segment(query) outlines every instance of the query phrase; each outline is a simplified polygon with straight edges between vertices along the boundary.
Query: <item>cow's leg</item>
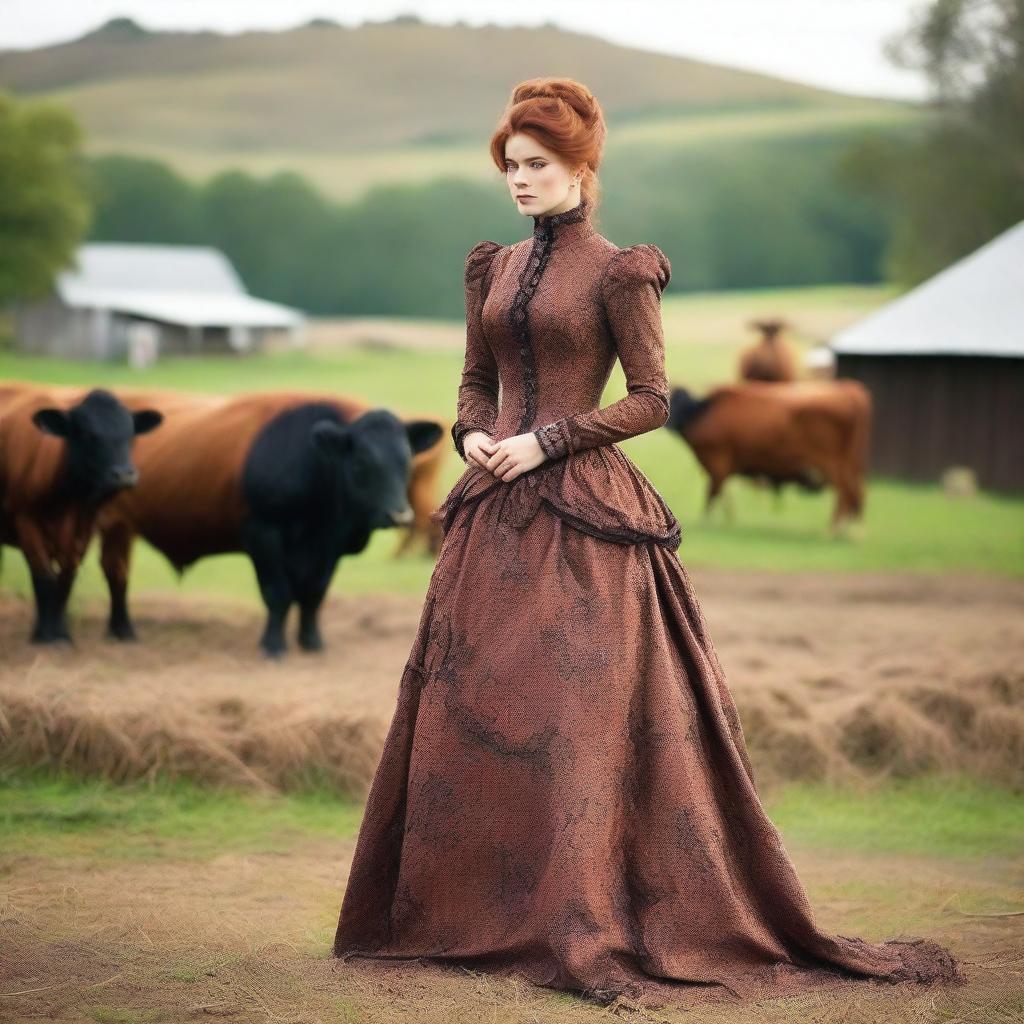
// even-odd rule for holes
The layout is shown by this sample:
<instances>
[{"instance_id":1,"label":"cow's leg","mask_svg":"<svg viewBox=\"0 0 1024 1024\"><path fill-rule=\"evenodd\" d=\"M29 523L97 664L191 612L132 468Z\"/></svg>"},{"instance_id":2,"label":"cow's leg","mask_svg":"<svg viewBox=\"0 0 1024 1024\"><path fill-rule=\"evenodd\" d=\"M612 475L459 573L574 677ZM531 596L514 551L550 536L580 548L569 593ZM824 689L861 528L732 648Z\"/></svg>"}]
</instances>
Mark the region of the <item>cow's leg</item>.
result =
<instances>
[{"instance_id":1,"label":"cow's leg","mask_svg":"<svg viewBox=\"0 0 1024 1024\"><path fill-rule=\"evenodd\" d=\"M335 564L319 566L317 573L297 591L300 614L298 641L301 648L306 651L319 651L324 647L318 623L319 612L334 572Z\"/></svg>"},{"instance_id":2,"label":"cow's leg","mask_svg":"<svg viewBox=\"0 0 1024 1024\"><path fill-rule=\"evenodd\" d=\"M126 524L118 523L103 530L101 538L101 564L110 594L110 604L107 634L109 638L124 641L135 641L137 637L127 606L127 591L134 534Z\"/></svg>"},{"instance_id":3,"label":"cow's leg","mask_svg":"<svg viewBox=\"0 0 1024 1024\"><path fill-rule=\"evenodd\" d=\"M841 492L841 511L837 502L836 515L839 521L833 524L833 530L852 540L860 540L864 539L863 508L864 503L863 482L859 475L846 467L842 475Z\"/></svg>"},{"instance_id":4,"label":"cow's leg","mask_svg":"<svg viewBox=\"0 0 1024 1024\"><path fill-rule=\"evenodd\" d=\"M703 517L706 521L710 519L714 504L721 494L724 483L724 478L716 476L711 476L709 478Z\"/></svg>"},{"instance_id":5,"label":"cow's leg","mask_svg":"<svg viewBox=\"0 0 1024 1024\"><path fill-rule=\"evenodd\" d=\"M843 522L849 514L849 498L845 479L840 466L829 464L824 464L818 467L835 493L835 500L829 528L830 533L835 537L841 534Z\"/></svg>"},{"instance_id":6,"label":"cow's leg","mask_svg":"<svg viewBox=\"0 0 1024 1024\"><path fill-rule=\"evenodd\" d=\"M53 631L55 639L60 640L71 641L70 631L67 619L67 605L74 582L77 575L78 563L63 565L58 576L53 617Z\"/></svg>"},{"instance_id":7,"label":"cow's leg","mask_svg":"<svg viewBox=\"0 0 1024 1024\"><path fill-rule=\"evenodd\" d=\"M286 651L284 628L287 614L293 600L293 594L287 571L286 553L280 530L275 526L255 520L250 520L243 526L243 536L246 548L254 566L262 595L268 614L265 628L260 644L267 656L277 658Z\"/></svg>"},{"instance_id":8,"label":"cow's leg","mask_svg":"<svg viewBox=\"0 0 1024 1024\"><path fill-rule=\"evenodd\" d=\"M855 468L847 467L846 472L846 482L850 514L857 519L862 519L864 511L864 483L862 474Z\"/></svg>"},{"instance_id":9,"label":"cow's leg","mask_svg":"<svg viewBox=\"0 0 1024 1024\"><path fill-rule=\"evenodd\" d=\"M35 620L29 641L34 644L52 644L60 640L55 627L55 611L57 604L58 579L52 572L39 572L30 567L35 603Z\"/></svg>"},{"instance_id":10,"label":"cow's leg","mask_svg":"<svg viewBox=\"0 0 1024 1024\"><path fill-rule=\"evenodd\" d=\"M35 601L35 620L29 641L36 644L51 644L65 638L58 635L57 612L59 605L59 582L50 558L45 538L37 524L30 517L20 516L15 519L15 534L30 571Z\"/></svg>"}]
</instances>

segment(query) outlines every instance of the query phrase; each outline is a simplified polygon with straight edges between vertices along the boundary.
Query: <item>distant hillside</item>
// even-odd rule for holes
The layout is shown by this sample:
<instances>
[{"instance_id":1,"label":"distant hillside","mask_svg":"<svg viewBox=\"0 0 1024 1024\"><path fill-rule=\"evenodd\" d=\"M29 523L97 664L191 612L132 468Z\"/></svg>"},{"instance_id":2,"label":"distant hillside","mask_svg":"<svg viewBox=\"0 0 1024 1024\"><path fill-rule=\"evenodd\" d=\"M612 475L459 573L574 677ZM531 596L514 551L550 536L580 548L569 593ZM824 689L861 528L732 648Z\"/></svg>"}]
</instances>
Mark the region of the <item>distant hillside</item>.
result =
<instances>
[{"instance_id":1,"label":"distant hillside","mask_svg":"<svg viewBox=\"0 0 1024 1024\"><path fill-rule=\"evenodd\" d=\"M408 17L349 28L321 20L287 32L252 31L230 36L211 32L151 32L126 19L116 19L75 41L28 51L0 51L0 88L66 101L82 119L93 151L252 155L261 153L330 154L413 146L476 145L489 134L514 82L530 76L562 73L586 82L601 99L610 121L618 123L699 114L765 109L864 106L869 101L709 63L618 46L598 38L552 27L518 28L433 25ZM880 112L895 105L877 101Z\"/></svg>"}]
</instances>

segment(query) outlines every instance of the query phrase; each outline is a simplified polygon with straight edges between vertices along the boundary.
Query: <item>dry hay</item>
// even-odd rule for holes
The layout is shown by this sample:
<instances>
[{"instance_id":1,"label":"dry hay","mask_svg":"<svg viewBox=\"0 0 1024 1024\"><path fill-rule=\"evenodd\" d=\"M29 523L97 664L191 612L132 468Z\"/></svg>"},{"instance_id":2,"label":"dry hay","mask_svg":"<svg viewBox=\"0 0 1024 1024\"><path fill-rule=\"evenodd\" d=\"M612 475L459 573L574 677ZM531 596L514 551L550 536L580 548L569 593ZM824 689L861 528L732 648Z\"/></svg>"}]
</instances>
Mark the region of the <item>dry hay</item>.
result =
<instances>
[{"instance_id":1,"label":"dry hay","mask_svg":"<svg viewBox=\"0 0 1024 1024\"><path fill-rule=\"evenodd\" d=\"M884 857L837 861L835 852L800 851L797 862L823 928L875 938L923 933L951 948L966 962L967 986L903 987L858 982L849 988L739 1005L726 1004L646 1010L625 1002L602 1009L570 994L539 988L522 979L420 962L389 964L331 958L330 947L353 843L304 840L283 855L224 853L208 860L119 860L26 858L9 862L0 902L0 1019L180 1021L211 1018L248 1024L312 1024L349 1021L385 1024L398 1020L421 1021L571 1024L621 1016L637 1022L692 1021L694 1008L706 1024L785 1022L925 1024L939 1019L1004 1024L1019 1020L1024 998L1020 917L962 913L956 901L966 895L969 907L1001 905L1016 889L1012 867ZM866 921L857 901L835 889L835 876L859 877L876 893L877 916Z\"/></svg>"},{"instance_id":2,"label":"dry hay","mask_svg":"<svg viewBox=\"0 0 1024 1024\"><path fill-rule=\"evenodd\" d=\"M392 638L396 614L404 623L409 611L387 600L379 615L373 599L365 599L328 629L336 657L294 655L282 664L266 663L255 647L260 615L237 605L165 599L151 603L140 621L141 644L119 645L103 640L101 619L85 615L75 649L32 649L19 637L8 645L13 657L0 672L0 768L50 768L85 777L118 781L186 779L197 783L285 791L325 787L347 796L364 796L377 764L387 724L386 703L375 681L388 670L379 648L386 643L398 653ZM360 646L358 637L368 640L371 650Z\"/></svg>"},{"instance_id":3,"label":"dry hay","mask_svg":"<svg viewBox=\"0 0 1024 1024\"><path fill-rule=\"evenodd\" d=\"M459 970L430 970L422 963L386 969L355 960L342 964L328 956L351 843L308 841L280 856L226 852L209 861L116 861L27 859L10 864L9 884L0 895L0 939L7 954L0 963L0 1006L34 1019L131 1019L127 1007L156 1014L139 1019L182 1020L194 1015L241 1021L414 1020L576 1021L592 1019L600 1011L570 996L558 996L518 980ZM964 917L950 904L949 895L967 887L975 898L997 900L1014 886L1007 868L993 873L959 865L909 863L896 859L859 863L859 869L894 893L914 879L912 926L888 899L880 901L889 915L869 928L877 937L915 926L955 946L969 960L970 985L964 989L891 991L885 986L859 986L849 993L820 994L745 1008L708 1006L701 1020L925 1021L927 1009L969 1010L1013 1005L1014 970L1020 972L1019 920L1005 917ZM832 853L823 858L802 854L799 869L814 893L828 891L837 867ZM850 908L823 897L814 901L827 927L845 926ZM645 1019L689 1019L669 1011ZM996 1021L996 1015L969 1018Z\"/></svg>"},{"instance_id":4,"label":"dry hay","mask_svg":"<svg viewBox=\"0 0 1024 1024\"><path fill-rule=\"evenodd\" d=\"M240 702L242 713L227 725L216 712L203 707L153 705L141 711L124 712L85 703L71 695L33 697L0 691L0 768L51 768L73 775L116 782L186 779L196 783L284 791L324 786L345 795L362 797L376 765L383 739L379 718L324 717L297 704L250 709Z\"/></svg>"},{"instance_id":5,"label":"dry hay","mask_svg":"<svg viewBox=\"0 0 1024 1024\"><path fill-rule=\"evenodd\" d=\"M319 656L292 653L282 664L265 663L254 646L262 617L257 609L237 604L145 595L139 599L141 644L120 646L102 640L102 606L87 609L76 624L77 650L39 650L25 645L17 602L0 597L0 649L9 654L0 665L0 767L58 767L80 775L115 780L185 778L201 783L292 790L324 785L347 795L364 796L376 766L423 603L414 595L331 596L323 618L327 650ZM795 780L846 782L959 771L1024 789L1024 638L1019 627L1024 606L1024 582L970 577L694 572L695 585L739 711L760 787Z\"/></svg>"}]
</instances>

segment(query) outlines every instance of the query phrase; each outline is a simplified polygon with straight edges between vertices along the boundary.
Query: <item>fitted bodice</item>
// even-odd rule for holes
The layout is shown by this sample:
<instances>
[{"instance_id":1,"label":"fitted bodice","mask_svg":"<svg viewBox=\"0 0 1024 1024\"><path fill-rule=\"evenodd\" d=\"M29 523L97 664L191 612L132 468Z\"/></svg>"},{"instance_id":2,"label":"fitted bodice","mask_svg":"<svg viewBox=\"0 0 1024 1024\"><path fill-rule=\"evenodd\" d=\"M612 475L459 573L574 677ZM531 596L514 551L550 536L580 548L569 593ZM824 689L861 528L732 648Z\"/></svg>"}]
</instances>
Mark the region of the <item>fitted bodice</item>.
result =
<instances>
[{"instance_id":1,"label":"fitted bodice","mask_svg":"<svg viewBox=\"0 0 1024 1024\"><path fill-rule=\"evenodd\" d=\"M620 249L593 229L590 204L584 199L577 207L556 215L535 217L532 236L507 247L488 240L475 245L466 260L467 348L452 436L458 453L465 459L462 440L472 430L484 430L495 441L532 431L547 461L507 483L471 463L435 515L448 526L459 505L504 487L510 517L527 522L542 500L573 525L607 539L628 542L650 541L679 546L679 525L659 493L615 443L665 424L669 414L659 297L670 276L670 262L656 246L646 244ZM618 356L626 374L627 396L603 408L598 406Z\"/></svg>"},{"instance_id":2,"label":"fitted bodice","mask_svg":"<svg viewBox=\"0 0 1024 1024\"><path fill-rule=\"evenodd\" d=\"M615 363L616 351L602 306L601 285L606 264L619 249L592 228L589 217L558 225L546 231L538 225L532 237L496 252L491 268L489 286L482 308L482 329L496 360L501 390L500 409L493 436L495 440L531 429L563 416L597 409Z\"/></svg>"}]
</instances>

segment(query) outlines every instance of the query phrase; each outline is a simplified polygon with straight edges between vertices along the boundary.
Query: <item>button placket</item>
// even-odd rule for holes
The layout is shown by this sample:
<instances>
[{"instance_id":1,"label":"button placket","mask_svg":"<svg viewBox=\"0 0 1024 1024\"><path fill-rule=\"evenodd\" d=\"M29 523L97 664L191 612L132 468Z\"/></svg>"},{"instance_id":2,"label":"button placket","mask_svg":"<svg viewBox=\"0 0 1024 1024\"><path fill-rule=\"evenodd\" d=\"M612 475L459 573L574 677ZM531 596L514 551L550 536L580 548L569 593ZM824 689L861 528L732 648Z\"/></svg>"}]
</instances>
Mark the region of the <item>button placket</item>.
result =
<instances>
[{"instance_id":1,"label":"button placket","mask_svg":"<svg viewBox=\"0 0 1024 1024\"><path fill-rule=\"evenodd\" d=\"M534 236L530 256L523 270L517 291L510 308L510 318L513 337L518 341L523 368L524 408L516 433L523 433L529 428L536 414L537 398L537 374L535 356L529 332L527 307L534 295L546 269L551 253L557 227L562 224L575 222L584 219L589 210L589 204L584 200L579 205L570 210L544 218L535 218Z\"/></svg>"}]
</instances>

